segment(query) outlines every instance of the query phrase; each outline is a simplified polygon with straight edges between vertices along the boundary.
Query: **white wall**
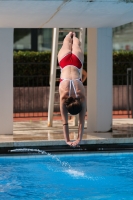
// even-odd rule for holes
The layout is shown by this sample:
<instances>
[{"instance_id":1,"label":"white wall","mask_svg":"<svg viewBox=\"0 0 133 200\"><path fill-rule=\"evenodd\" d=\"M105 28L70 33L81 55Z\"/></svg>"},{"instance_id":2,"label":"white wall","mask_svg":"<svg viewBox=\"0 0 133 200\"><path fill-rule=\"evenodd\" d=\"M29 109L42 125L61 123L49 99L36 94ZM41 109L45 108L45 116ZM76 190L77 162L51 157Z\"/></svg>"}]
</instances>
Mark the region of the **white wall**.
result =
<instances>
[{"instance_id":1,"label":"white wall","mask_svg":"<svg viewBox=\"0 0 133 200\"><path fill-rule=\"evenodd\" d=\"M88 71L87 80L87 115L88 113L87 126L88 132L105 132L109 131L112 127L112 73L112 29L110 28L88 28L87 39L88 44L87 47L88 56L87 57L87 73Z\"/></svg>"},{"instance_id":2,"label":"white wall","mask_svg":"<svg viewBox=\"0 0 133 200\"><path fill-rule=\"evenodd\" d=\"M11 28L0 28L0 134L13 134L13 29Z\"/></svg>"}]
</instances>

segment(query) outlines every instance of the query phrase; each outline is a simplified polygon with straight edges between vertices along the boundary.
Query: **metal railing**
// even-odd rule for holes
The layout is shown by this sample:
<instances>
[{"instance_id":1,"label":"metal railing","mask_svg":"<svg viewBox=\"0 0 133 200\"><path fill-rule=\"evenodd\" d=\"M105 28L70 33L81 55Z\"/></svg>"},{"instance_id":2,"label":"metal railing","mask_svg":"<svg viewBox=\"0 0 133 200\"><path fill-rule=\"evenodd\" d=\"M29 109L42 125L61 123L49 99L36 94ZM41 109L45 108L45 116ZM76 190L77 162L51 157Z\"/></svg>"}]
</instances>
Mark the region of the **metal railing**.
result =
<instances>
[{"instance_id":1,"label":"metal railing","mask_svg":"<svg viewBox=\"0 0 133 200\"><path fill-rule=\"evenodd\" d=\"M124 115L130 117L131 117L132 113L131 110L132 112L132 105L131 98L132 100L131 89L131 74L116 74L112 77L118 82L114 85L113 86L113 114L116 115Z\"/></svg>"},{"instance_id":2,"label":"metal railing","mask_svg":"<svg viewBox=\"0 0 133 200\"><path fill-rule=\"evenodd\" d=\"M128 65L130 67L126 69L126 73L120 74L114 74L113 77L113 114L116 115L125 115L125 117L132 118L133 118L133 62L119 62L120 66L121 64L121 69L124 65Z\"/></svg>"}]
</instances>

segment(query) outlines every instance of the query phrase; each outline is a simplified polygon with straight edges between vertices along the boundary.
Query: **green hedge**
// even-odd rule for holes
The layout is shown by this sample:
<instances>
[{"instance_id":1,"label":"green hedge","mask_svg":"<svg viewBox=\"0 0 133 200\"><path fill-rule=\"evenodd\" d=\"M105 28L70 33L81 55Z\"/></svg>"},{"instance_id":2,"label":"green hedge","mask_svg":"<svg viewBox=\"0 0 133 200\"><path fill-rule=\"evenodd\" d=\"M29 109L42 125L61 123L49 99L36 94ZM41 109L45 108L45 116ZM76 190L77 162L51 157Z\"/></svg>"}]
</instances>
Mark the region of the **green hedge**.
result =
<instances>
[{"instance_id":1,"label":"green hedge","mask_svg":"<svg viewBox=\"0 0 133 200\"><path fill-rule=\"evenodd\" d=\"M17 51L19 52L14 52L14 76L36 76L34 75L43 76L49 76L50 72L51 53L52 52L32 52L28 51L22 52L24 51ZM120 52L114 52L113 55L113 74L125 74L127 70L127 68L130 68L132 63L133 66L133 51L131 52L122 51ZM87 56L85 53L84 58L84 68L87 72ZM20 81L16 80L14 84L14 86L20 86ZM60 75L60 70L58 70L57 72L58 78Z\"/></svg>"},{"instance_id":2,"label":"green hedge","mask_svg":"<svg viewBox=\"0 0 133 200\"><path fill-rule=\"evenodd\" d=\"M20 51L18 52L14 52L14 76L35 75L49 75L50 71L50 67L51 53L49 52L31 52L27 51L25 52ZM131 62L133 62L133 51L129 52L124 51L122 52L114 52L113 55L113 74L126 73L127 68L130 68L131 66ZM84 59L85 57L84 64L84 69L88 70L87 69L87 56L85 53Z\"/></svg>"},{"instance_id":3,"label":"green hedge","mask_svg":"<svg viewBox=\"0 0 133 200\"><path fill-rule=\"evenodd\" d=\"M41 75L49 75L50 68L50 64L51 54L50 52L30 52L28 51L24 52L20 51L18 52L14 52L14 76L18 76Z\"/></svg>"},{"instance_id":4,"label":"green hedge","mask_svg":"<svg viewBox=\"0 0 133 200\"><path fill-rule=\"evenodd\" d=\"M127 68L129 68L133 67L133 51L123 51L119 52L114 52L113 55L113 74L123 74L127 73Z\"/></svg>"},{"instance_id":5,"label":"green hedge","mask_svg":"<svg viewBox=\"0 0 133 200\"><path fill-rule=\"evenodd\" d=\"M14 52L14 76L38 75L49 75L50 73L50 68L51 56L51 52L33 52L27 51L25 52L21 51L17 51L19 52ZM87 72L87 56L85 53L84 60L84 68ZM58 70L58 74L60 73ZM58 66L58 61L57 64Z\"/></svg>"}]
</instances>

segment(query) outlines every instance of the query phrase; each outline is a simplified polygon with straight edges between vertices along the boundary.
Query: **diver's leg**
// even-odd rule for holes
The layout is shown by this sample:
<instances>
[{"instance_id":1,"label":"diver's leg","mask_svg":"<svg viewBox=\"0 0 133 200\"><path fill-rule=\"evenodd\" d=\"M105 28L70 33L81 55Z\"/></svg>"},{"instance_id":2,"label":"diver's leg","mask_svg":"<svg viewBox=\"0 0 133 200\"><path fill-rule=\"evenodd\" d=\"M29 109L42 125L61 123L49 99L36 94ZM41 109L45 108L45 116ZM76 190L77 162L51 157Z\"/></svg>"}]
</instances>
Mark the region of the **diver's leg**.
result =
<instances>
[{"instance_id":1,"label":"diver's leg","mask_svg":"<svg viewBox=\"0 0 133 200\"><path fill-rule=\"evenodd\" d=\"M72 36L73 38L73 33L71 32L69 32L66 36L63 42L63 44L58 54L58 61L60 62L61 59L66 55L72 52L72 46L73 40Z\"/></svg>"},{"instance_id":2,"label":"diver's leg","mask_svg":"<svg viewBox=\"0 0 133 200\"><path fill-rule=\"evenodd\" d=\"M84 59L84 55L82 51L80 46L80 42L78 38L76 36L74 32L73 35L73 40L72 49L72 53L77 56L82 63L83 63Z\"/></svg>"}]
</instances>

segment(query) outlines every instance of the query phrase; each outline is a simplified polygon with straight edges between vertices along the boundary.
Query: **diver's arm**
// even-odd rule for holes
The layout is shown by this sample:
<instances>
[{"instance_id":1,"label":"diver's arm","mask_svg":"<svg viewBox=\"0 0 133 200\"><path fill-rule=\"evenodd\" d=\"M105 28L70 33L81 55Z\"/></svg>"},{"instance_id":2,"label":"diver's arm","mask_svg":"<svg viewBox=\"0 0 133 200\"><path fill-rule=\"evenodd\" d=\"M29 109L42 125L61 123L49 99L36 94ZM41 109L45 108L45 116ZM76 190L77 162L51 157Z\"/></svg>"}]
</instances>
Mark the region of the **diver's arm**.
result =
<instances>
[{"instance_id":1,"label":"diver's arm","mask_svg":"<svg viewBox=\"0 0 133 200\"><path fill-rule=\"evenodd\" d=\"M78 135L77 140L75 140L72 144L72 146L77 146L78 147L82 139L84 131L85 116L86 112L86 99L84 96L84 99L82 103L82 109L80 113L79 114L79 120Z\"/></svg>"},{"instance_id":2,"label":"diver's arm","mask_svg":"<svg viewBox=\"0 0 133 200\"><path fill-rule=\"evenodd\" d=\"M83 84L84 82L87 78L87 73L83 68L82 71L82 80Z\"/></svg>"},{"instance_id":3,"label":"diver's arm","mask_svg":"<svg viewBox=\"0 0 133 200\"><path fill-rule=\"evenodd\" d=\"M83 139L82 138L84 131L85 115L86 113L86 98L82 104L82 109L80 113L79 114L79 123L78 134L78 138L76 138L80 141L79 142Z\"/></svg>"},{"instance_id":4,"label":"diver's arm","mask_svg":"<svg viewBox=\"0 0 133 200\"><path fill-rule=\"evenodd\" d=\"M62 118L63 124L63 132L66 143L71 146L71 143L73 142L70 142L69 133L68 118L68 112L65 105L65 99L61 97L60 100L60 110Z\"/></svg>"}]
</instances>

